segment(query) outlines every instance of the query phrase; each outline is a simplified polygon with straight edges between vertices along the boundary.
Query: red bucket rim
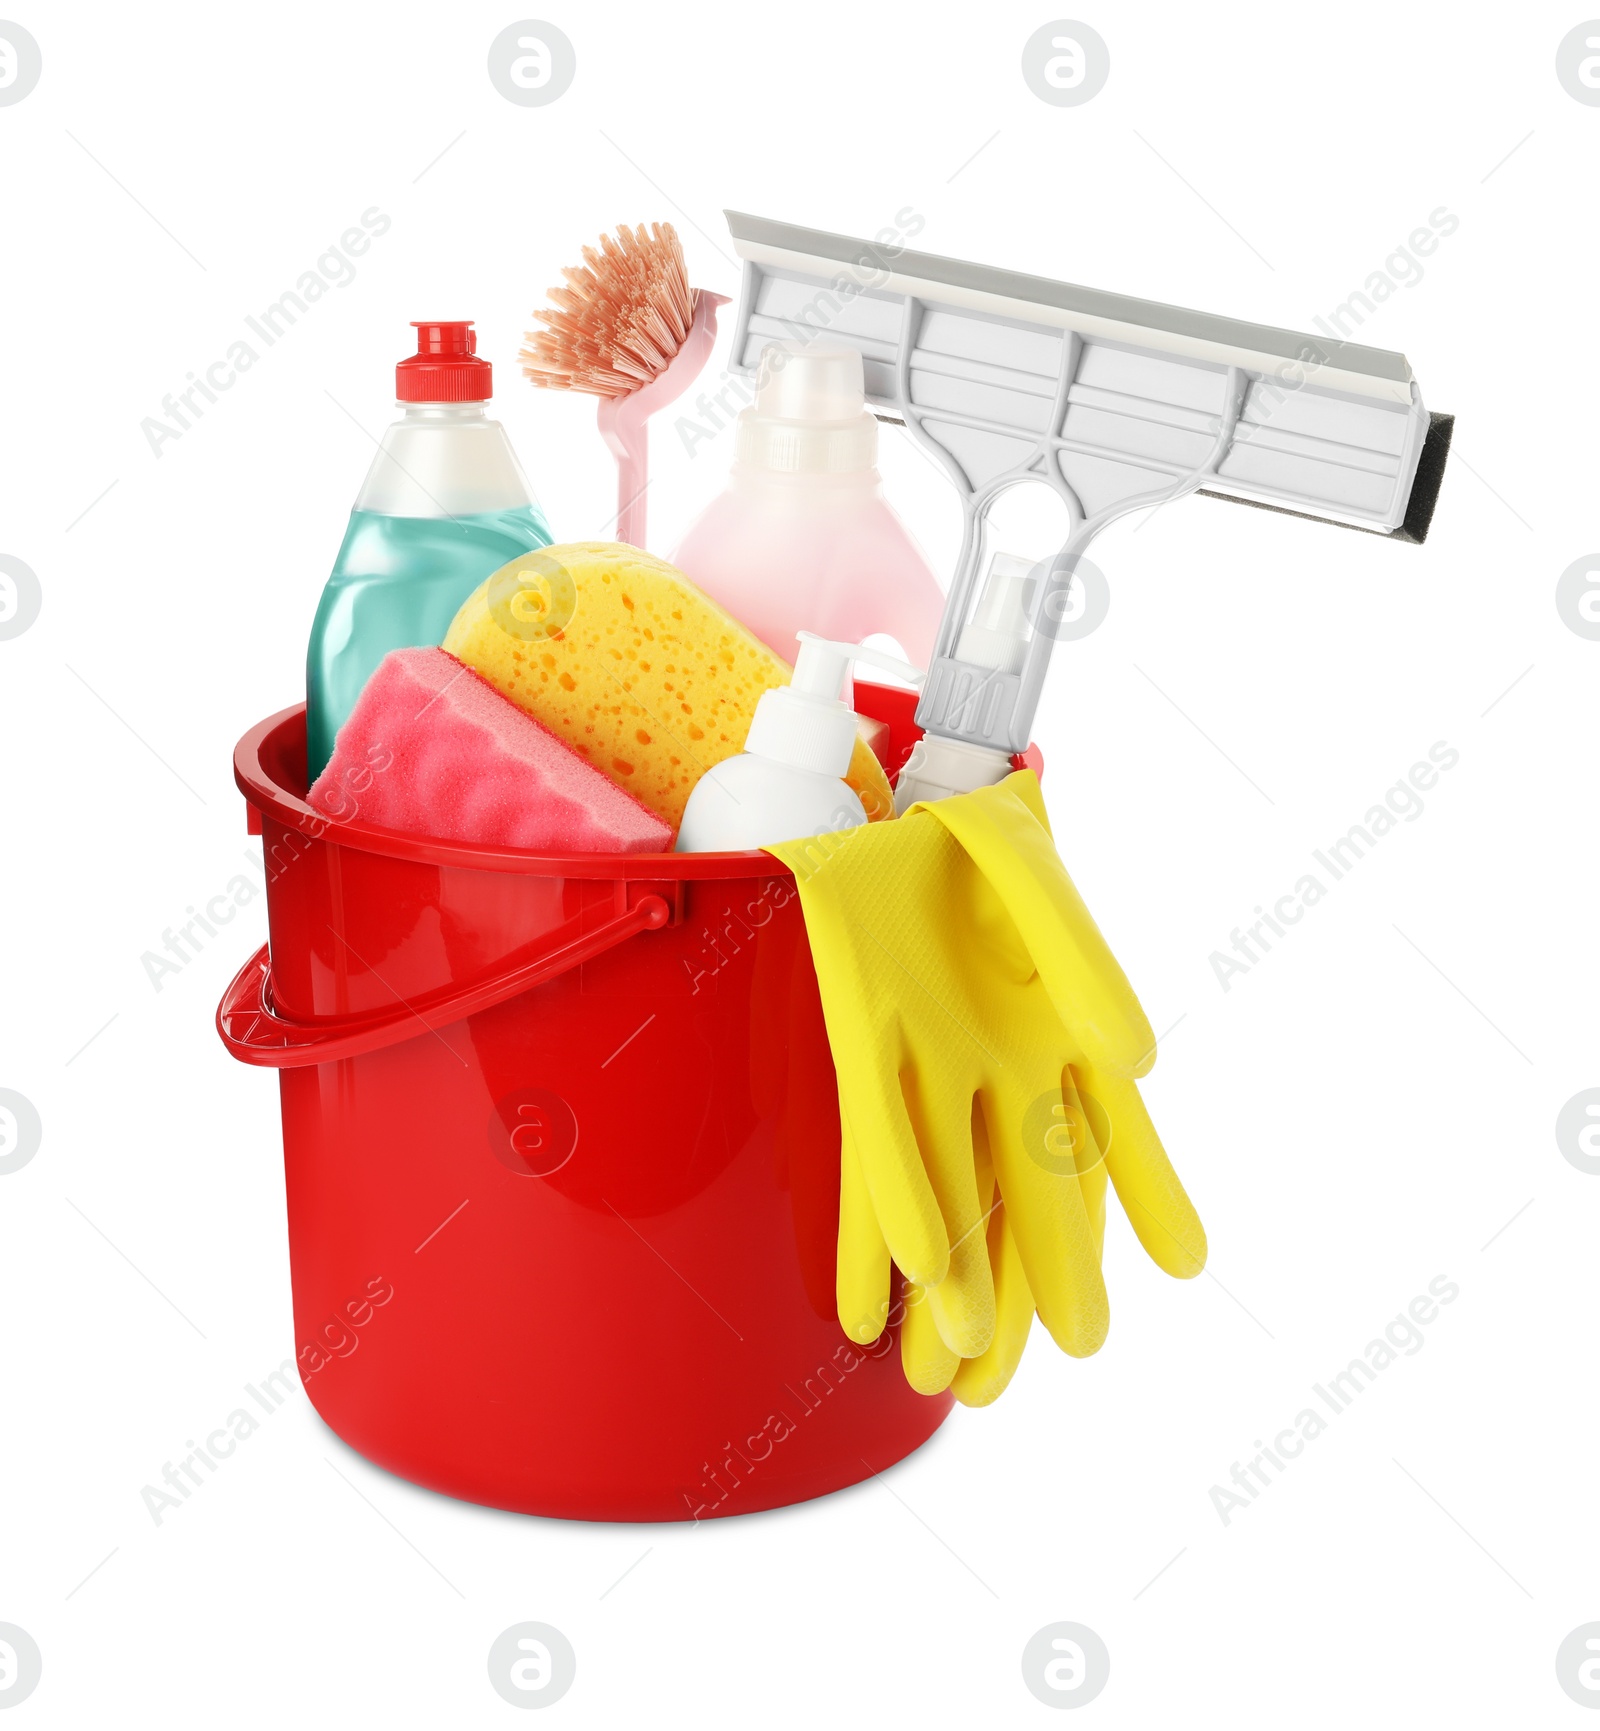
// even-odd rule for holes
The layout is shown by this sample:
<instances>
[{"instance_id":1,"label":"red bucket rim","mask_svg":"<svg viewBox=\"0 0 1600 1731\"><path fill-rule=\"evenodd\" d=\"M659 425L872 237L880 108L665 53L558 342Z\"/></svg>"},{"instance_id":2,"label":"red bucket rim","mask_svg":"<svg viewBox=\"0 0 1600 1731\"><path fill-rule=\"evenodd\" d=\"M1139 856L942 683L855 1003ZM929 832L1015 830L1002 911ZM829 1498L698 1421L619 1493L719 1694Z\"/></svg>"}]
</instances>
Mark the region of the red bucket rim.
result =
<instances>
[{"instance_id":1,"label":"red bucket rim","mask_svg":"<svg viewBox=\"0 0 1600 1731\"><path fill-rule=\"evenodd\" d=\"M634 880L710 880L794 875L788 866L764 851L558 855L420 836L354 820L336 821L309 805L302 790L282 779L291 763L296 783L304 780L304 703L297 703L261 721L241 736L234 753L235 780L249 805L282 825L331 844L402 860L460 869L583 879ZM889 724L896 743L890 761L897 769L918 733L912 718L918 695L913 691L856 680L857 708ZM1042 758L1032 744L1013 763L1042 773Z\"/></svg>"},{"instance_id":2,"label":"red bucket rim","mask_svg":"<svg viewBox=\"0 0 1600 1731\"><path fill-rule=\"evenodd\" d=\"M570 878L633 879L707 879L793 875L777 858L758 850L723 853L580 853L560 855L502 846L488 846L394 830L357 820L336 820L310 806L303 794L280 779L281 772L268 767L267 758L304 757L304 703L298 703L260 721L240 738L234 752L234 780L250 806L281 824L326 843L401 860L462 869Z\"/></svg>"}]
</instances>

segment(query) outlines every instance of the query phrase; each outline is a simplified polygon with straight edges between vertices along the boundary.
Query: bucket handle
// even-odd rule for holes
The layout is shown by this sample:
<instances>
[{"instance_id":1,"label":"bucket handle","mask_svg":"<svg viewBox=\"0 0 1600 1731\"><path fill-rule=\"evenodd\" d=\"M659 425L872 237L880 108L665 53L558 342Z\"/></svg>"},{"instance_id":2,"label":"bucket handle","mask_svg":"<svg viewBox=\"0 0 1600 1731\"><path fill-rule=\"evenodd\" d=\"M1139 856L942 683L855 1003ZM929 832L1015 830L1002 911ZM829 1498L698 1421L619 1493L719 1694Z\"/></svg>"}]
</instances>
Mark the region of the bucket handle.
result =
<instances>
[{"instance_id":1,"label":"bucket handle","mask_svg":"<svg viewBox=\"0 0 1600 1731\"><path fill-rule=\"evenodd\" d=\"M271 1007L269 946L264 943L239 972L222 997L215 1019L219 1035L233 1057L248 1064L279 1069L304 1067L364 1055L444 1027L467 1016L497 1006L597 956L639 932L664 927L672 916L668 902L658 894L646 893L616 917L558 947L501 972L464 985L456 984L381 1011L339 1021L309 1024L281 1016Z\"/></svg>"}]
</instances>

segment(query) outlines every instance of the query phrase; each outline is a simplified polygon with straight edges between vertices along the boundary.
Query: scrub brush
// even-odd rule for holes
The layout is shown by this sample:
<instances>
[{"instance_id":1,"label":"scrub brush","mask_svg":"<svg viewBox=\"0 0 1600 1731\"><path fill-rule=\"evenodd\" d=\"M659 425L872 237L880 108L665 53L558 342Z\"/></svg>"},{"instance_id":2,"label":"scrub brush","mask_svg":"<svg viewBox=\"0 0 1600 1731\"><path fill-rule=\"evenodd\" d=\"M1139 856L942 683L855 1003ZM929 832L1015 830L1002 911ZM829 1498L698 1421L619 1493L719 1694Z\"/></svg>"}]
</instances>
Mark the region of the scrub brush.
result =
<instances>
[{"instance_id":1,"label":"scrub brush","mask_svg":"<svg viewBox=\"0 0 1600 1731\"><path fill-rule=\"evenodd\" d=\"M728 297L690 288L679 236L669 222L621 227L594 247L584 247L582 268L564 268L567 285L549 290L550 306L534 314L544 329L527 333L520 356L525 374L536 386L598 395L598 430L618 462L617 539L645 549L649 416L679 397L701 372L715 342L717 310Z\"/></svg>"}]
</instances>

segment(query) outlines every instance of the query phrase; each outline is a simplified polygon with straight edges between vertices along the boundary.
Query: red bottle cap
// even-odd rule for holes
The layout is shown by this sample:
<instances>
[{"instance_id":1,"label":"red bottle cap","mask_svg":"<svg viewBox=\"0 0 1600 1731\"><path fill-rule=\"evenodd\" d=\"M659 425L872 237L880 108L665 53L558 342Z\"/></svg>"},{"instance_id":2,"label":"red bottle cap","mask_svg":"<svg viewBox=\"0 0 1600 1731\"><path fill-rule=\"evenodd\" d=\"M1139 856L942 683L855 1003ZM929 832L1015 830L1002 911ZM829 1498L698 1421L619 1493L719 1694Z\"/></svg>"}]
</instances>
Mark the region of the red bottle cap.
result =
<instances>
[{"instance_id":1,"label":"red bottle cap","mask_svg":"<svg viewBox=\"0 0 1600 1731\"><path fill-rule=\"evenodd\" d=\"M488 400L492 395L492 363L475 355L476 337L472 321L411 321L417 333L417 352L396 365L396 398L402 402L455 402Z\"/></svg>"}]
</instances>

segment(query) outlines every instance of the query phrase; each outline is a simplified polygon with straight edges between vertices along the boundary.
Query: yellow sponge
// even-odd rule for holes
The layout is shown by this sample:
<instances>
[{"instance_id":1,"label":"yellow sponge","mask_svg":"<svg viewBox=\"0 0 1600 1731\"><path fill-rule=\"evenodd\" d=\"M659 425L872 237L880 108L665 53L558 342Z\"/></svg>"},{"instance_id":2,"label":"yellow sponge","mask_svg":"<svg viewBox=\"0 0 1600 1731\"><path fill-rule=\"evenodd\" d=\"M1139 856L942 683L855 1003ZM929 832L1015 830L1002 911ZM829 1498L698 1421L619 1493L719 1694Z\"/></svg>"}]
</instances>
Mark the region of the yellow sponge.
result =
<instances>
[{"instance_id":1,"label":"yellow sponge","mask_svg":"<svg viewBox=\"0 0 1600 1731\"><path fill-rule=\"evenodd\" d=\"M792 668L666 562L625 544L592 542L554 546L519 556L494 574L463 603L443 641L443 646L676 830L693 786L707 769L742 750L761 693L789 681ZM891 816L894 803L884 772L868 746L858 738L846 779L873 819Z\"/></svg>"}]
</instances>

